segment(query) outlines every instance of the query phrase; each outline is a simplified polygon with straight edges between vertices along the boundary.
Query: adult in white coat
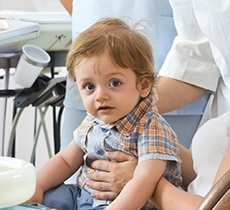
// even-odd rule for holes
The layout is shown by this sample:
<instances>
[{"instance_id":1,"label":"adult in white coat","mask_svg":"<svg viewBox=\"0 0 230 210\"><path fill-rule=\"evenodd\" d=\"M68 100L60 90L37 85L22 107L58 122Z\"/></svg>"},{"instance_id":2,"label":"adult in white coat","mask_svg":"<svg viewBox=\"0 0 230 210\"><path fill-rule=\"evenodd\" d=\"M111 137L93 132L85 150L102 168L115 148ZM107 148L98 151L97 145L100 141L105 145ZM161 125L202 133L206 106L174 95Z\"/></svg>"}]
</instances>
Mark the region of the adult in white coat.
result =
<instances>
[{"instance_id":1,"label":"adult in white coat","mask_svg":"<svg viewBox=\"0 0 230 210\"><path fill-rule=\"evenodd\" d=\"M159 89L160 91L160 97L164 94L169 101L177 95L177 103L186 102L186 100L192 100L206 91L210 91L212 94L207 105L201 125L205 123L194 137L192 142L191 151L193 159L193 166L195 171L198 175L188 187L188 191L204 197L215 181L215 178L222 160L225 154L230 156L229 146L230 138L230 39L228 38L230 35L230 2L223 0L217 1L211 0L205 0L201 1L195 0L182 0L184 1L170 0L173 10L175 23L178 35L175 39L172 47L161 69L160 74L164 78L160 83ZM170 85L170 81L183 86L180 90L174 86L174 88ZM229 160L222 172L230 168ZM189 93L186 91L187 87L191 88ZM160 111L165 111L163 106L159 105L163 109ZM183 83L176 83L181 80ZM178 104L173 105L178 108ZM209 119L213 119L206 123Z\"/></svg>"}]
</instances>

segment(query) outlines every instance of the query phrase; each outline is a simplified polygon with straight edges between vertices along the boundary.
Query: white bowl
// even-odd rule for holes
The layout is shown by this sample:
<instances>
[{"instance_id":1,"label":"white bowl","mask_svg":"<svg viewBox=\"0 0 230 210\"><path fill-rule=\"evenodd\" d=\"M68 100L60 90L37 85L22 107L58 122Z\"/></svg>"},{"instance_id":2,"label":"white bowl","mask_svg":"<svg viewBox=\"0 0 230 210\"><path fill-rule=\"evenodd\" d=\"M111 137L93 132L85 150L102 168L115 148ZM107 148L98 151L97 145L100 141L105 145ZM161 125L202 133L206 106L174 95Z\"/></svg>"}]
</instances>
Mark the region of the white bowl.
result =
<instances>
[{"instance_id":1,"label":"white bowl","mask_svg":"<svg viewBox=\"0 0 230 210\"><path fill-rule=\"evenodd\" d=\"M36 185L36 171L34 166L30 163L24 160L19 159L10 157L0 157L0 208L8 207L20 204L26 201L31 198L35 191Z\"/></svg>"}]
</instances>

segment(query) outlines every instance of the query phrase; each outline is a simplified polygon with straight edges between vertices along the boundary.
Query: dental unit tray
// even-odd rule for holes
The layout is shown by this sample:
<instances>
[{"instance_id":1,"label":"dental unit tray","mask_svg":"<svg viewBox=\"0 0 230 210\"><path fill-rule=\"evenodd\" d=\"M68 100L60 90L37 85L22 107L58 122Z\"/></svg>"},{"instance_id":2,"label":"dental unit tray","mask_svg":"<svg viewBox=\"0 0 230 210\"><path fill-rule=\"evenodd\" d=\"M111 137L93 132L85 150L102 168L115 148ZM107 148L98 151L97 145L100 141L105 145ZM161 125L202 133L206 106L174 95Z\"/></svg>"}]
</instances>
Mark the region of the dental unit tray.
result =
<instances>
[{"instance_id":1,"label":"dental unit tray","mask_svg":"<svg viewBox=\"0 0 230 210\"><path fill-rule=\"evenodd\" d=\"M16 19L9 18L6 16L2 16L0 12L0 20L5 22L6 27L1 29L0 30L0 53L11 52L17 52L21 50L16 47L16 46L29 40L37 38L39 34L40 27L38 23L34 22L23 21Z\"/></svg>"},{"instance_id":2,"label":"dental unit tray","mask_svg":"<svg viewBox=\"0 0 230 210\"><path fill-rule=\"evenodd\" d=\"M47 51L64 51L68 50L72 42L72 20L70 15L66 12L23 12L10 10L0 11L0 17L8 17L13 20L6 20L11 24L9 28L11 30L16 29L16 25L12 25L13 23L18 25L22 28L19 30L21 31L17 30L17 36L8 30L1 32L0 30L0 52L5 51L15 52L16 51L20 51L22 46L25 44L30 44L38 46ZM23 35L19 36L19 32L22 33L27 31L25 30L32 30L34 33L27 34L28 38ZM7 38L1 36L7 32ZM28 40L31 36L33 39ZM25 25L19 25L23 23ZM26 25L28 27L22 27ZM21 39L24 38L25 40Z\"/></svg>"},{"instance_id":3,"label":"dental unit tray","mask_svg":"<svg viewBox=\"0 0 230 210\"><path fill-rule=\"evenodd\" d=\"M50 78L44 75L40 75L42 76L39 76L32 86L33 87L23 89L19 91L17 90L15 90L16 94L17 94L14 100L14 104L16 108L20 107L21 108L26 107L32 104L44 90L48 85ZM17 93L18 92L20 93Z\"/></svg>"},{"instance_id":4,"label":"dental unit tray","mask_svg":"<svg viewBox=\"0 0 230 210\"><path fill-rule=\"evenodd\" d=\"M64 77L50 78L44 75L40 75L36 80L33 85L29 88L19 89L11 90L13 89L4 90L0 90L0 97L15 97L14 99L14 103L15 107L19 108L23 108L28 106L31 105L38 107L51 105L52 106L63 106L63 102L65 94L66 82L66 77Z\"/></svg>"},{"instance_id":5,"label":"dental unit tray","mask_svg":"<svg viewBox=\"0 0 230 210\"><path fill-rule=\"evenodd\" d=\"M62 106L62 103L64 99L65 94L66 78L67 77L58 77L51 79L48 83L48 85L44 91L38 95L37 100L35 100L32 104L33 106L37 106L38 107L51 105L52 106Z\"/></svg>"},{"instance_id":6,"label":"dental unit tray","mask_svg":"<svg viewBox=\"0 0 230 210\"><path fill-rule=\"evenodd\" d=\"M6 89L0 90L0 97L15 97L14 102L15 100L15 106L18 107L25 107L31 104L32 104L33 101L36 100L38 95L44 90L47 85L46 83L50 80L50 78L43 75L40 75L34 83L30 88L26 88L22 89L21 88L17 89Z\"/></svg>"}]
</instances>

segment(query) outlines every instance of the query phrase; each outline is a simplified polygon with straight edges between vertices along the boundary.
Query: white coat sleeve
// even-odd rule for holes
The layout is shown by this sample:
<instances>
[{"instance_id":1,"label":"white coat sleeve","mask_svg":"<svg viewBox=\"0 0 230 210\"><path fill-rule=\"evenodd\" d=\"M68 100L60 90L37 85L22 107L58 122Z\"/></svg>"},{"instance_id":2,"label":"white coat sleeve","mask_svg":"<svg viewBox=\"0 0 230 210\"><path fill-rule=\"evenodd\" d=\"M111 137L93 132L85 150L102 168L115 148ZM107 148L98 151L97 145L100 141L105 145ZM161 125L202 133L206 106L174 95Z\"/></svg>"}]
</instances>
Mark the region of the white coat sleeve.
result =
<instances>
[{"instance_id":1,"label":"white coat sleeve","mask_svg":"<svg viewBox=\"0 0 230 210\"><path fill-rule=\"evenodd\" d=\"M218 82L219 78L219 70L216 65L213 57L209 41L200 29L194 14L193 8L191 0L183 0L183 4L181 0L171 0L171 5L173 9L174 18L175 24L177 31L177 35L174 40L171 48L159 73L160 76L164 76L169 77L204 88L215 92Z\"/></svg>"}]
</instances>

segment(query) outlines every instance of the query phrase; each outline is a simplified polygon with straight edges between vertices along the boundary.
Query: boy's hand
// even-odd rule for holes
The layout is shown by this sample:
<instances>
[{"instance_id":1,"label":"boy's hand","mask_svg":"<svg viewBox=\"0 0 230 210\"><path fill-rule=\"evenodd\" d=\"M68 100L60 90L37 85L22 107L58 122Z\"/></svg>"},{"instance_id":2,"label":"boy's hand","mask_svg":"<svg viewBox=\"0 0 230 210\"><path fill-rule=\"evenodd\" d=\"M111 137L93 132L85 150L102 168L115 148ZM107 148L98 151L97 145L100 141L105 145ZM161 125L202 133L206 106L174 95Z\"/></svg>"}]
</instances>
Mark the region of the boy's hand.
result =
<instances>
[{"instance_id":1,"label":"boy's hand","mask_svg":"<svg viewBox=\"0 0 230 210\"><path fill-rule=\"evenodd\" d=\"M29 200L25 202L26 204L37 203L42 203L43 201L43 196L44 192L43 189L37 186L36 189L35 193L34 194Z\"/></svg>"}]
</instances>

